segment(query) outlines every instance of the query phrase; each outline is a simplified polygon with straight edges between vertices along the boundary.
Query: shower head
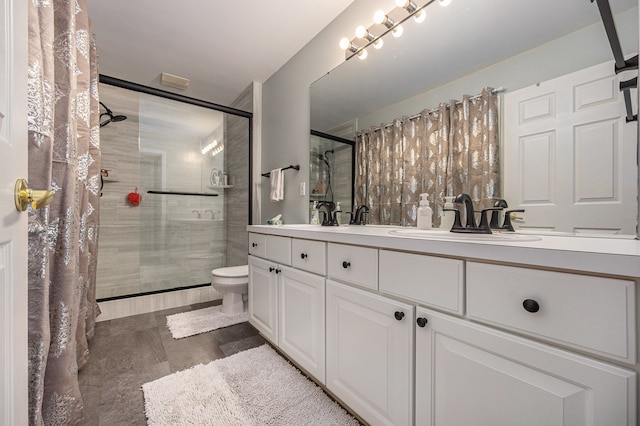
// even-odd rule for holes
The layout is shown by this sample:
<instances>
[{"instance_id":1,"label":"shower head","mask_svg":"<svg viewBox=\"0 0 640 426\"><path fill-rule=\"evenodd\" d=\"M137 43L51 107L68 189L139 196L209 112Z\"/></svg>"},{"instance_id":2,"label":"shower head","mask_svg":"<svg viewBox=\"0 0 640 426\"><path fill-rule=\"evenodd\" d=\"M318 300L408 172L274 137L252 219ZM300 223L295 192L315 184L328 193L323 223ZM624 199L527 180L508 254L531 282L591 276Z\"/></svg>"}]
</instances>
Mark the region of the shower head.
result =
<instances>
[{"instance_id":1,"label":"shower head","mask_svg":"<svg viewBox=\"0 0 640 426\"><path fill-rule=\"evenodd\" d=\"M330 150L328 150L324 152L324 156L326 157L327 153L329 153L334 154L334 150L332 149Z\"/></svg>"},{"instance_id":2,"label":"shower head","mask_svg":"<svg viewBox=\"0 0 640 426\"><path fill-rule=\"evenodd\" d=\"M100 102L100 105L104 108L106 112L100 114L100 127L103 127L112 122L116 122L123 121L127 119L127 116L123 115L114 115L113 113L104 103ZM107 116L106 120L102 121L102 116Z\"/></svg>"}]
</instances>

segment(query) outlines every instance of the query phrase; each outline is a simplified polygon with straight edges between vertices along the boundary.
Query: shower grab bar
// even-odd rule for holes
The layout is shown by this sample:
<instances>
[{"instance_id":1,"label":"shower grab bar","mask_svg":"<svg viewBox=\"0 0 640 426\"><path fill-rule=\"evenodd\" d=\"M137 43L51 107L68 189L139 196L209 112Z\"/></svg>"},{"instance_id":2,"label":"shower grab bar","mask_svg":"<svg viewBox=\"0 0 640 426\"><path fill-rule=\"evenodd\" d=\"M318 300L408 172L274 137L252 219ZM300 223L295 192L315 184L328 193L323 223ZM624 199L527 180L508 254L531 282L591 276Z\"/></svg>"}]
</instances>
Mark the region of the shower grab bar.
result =
<instances>
[{"instance_id":1,"label":"shower grab bar","mask_svg":"<svg viewBox=\"0 0 640 426\"><path fill-rule=\"evenodd\" d=\"M293 169L297 171L301 170L299 165L290 165L281 169L284 170ZM261 175L264 177L270 177L270 172L268 172Z\"/></svg>"},{"instance_id":2,"label":"shower grab bar","mask_svg":"<svg viewBox=\"0 0 640 426\"><path fill-rule=\"evenodd\" d=\"M219 196L219 194L215 193L204 193L186 192L168 191L148 190L147 193L150 194L172 195L176 195L197 196Z\"/></svg>"}]
</instances>

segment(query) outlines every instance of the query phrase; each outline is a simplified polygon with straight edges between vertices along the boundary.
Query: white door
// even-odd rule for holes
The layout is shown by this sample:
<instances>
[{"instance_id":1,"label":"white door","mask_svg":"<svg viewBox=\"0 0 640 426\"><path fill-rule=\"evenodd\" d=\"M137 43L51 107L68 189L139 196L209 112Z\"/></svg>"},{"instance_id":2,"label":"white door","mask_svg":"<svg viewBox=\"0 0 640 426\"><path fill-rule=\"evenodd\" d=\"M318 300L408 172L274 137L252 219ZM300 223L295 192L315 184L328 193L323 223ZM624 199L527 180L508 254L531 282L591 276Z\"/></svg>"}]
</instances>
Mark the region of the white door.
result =
<instances>
[{"instance_id":1,"label":"white door","mask_svg":"<svg viewBox=\"0 0 640 426\"><path fill-rule=\"evenodd\" d=\"M636 233L637 189L637 167L636 162L637 122L625 123L626 112L623 95L618 88L621 77L614 75L614 62L608 62L506 94L504 98L504 196L510 207L527 210L514 225L522 229L584 233L624 234L629 235ZM623 80L629 76L623 74Z\"/></svg>"},{"instance_id":2,"label":"white door","mask_svg":"<svg viewBox=\"0 0 640 426\"><path fill-rule=\"evenodd\" d=\"M279 347L303 368L324 384L325 380L325 281L324 277L286 267L281 267L282 271L279 275L278 289L279 293L279 330L278 335Z\"/></svg>"},{"instance_id":3,"label":"white door","mask_svg":"<svg viewBox=\"0 0 640 426\"><path fill-rule=\"evenodd\" d=\"M326 291L326 387L370 424L400 426L413 424L413 363L414 310L412 306L355 288L327 280Z\"/></svg>"},{"instance_id":4,"label":"white door","mask_svg":"<svg viewBox=\"0 0 640 426\"><path fill-rule=\"evenodd\" d=\"M277 264L252 256L248 256L249 278L248 288L249 322L266 338L276 345L278 344L277 313L278 313L277 296L278 291L277 286Z\"/></svg>"},{"instance_id":5,"label":"white door","mask_svg":"<svg viewBox=\"0 0 640 426\"><path fill-rule=\"evenodd\" d=\"M1 36L0 49L0 384L0 425L27 425L28 386L27 371L27 212L17 212L14 202L14 188L17 178L27 178L27 33L27 3L23 0L1 0L0 7Z\"/></svg>"},{"instance_id":6,"label":"white door","mask_svg":"<svg viewBox=\"0 0 640 426\"><path fill-rule=\"evenodd\" d=\"M628 426L636 424L636 376L635 372L518 337L440 313L418 308L417 312L418 324L416 328L416 425L481 426L511 425L528 426L608 425Z\"/></svg>"}]
</instances>

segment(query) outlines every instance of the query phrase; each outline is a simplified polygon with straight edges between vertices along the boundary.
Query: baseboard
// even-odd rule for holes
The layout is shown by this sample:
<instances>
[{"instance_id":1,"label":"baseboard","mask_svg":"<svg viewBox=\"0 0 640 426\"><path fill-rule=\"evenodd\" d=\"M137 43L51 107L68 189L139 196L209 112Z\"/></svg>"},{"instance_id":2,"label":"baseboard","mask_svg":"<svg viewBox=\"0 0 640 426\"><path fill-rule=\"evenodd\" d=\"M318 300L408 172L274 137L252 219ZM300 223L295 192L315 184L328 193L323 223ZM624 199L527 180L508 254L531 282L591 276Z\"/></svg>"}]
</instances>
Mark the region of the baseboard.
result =
<instances>
[{"instance_id":1,"label":"baseboard","mask_svg":"<svg viewBox=\"0 0 640 426\"><path fill-rule=\"evenodd\" d=\"M101 313L95 320L98 322L167 309L204 302L222 299L222 295L211 286L202 287L136 297L100 302L99 305Z\"/></svg>"}]
</instances>

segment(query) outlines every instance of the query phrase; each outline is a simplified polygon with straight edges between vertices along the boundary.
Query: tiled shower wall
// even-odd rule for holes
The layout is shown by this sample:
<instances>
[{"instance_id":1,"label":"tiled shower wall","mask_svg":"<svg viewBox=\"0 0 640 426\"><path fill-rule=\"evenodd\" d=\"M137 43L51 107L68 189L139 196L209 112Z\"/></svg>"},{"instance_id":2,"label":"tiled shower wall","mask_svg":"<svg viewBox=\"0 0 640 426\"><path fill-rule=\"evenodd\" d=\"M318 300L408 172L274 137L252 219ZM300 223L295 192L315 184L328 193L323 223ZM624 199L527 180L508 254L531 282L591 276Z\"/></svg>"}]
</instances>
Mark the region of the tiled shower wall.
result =
<instances>
[{"instance_id":1,"label":"tiled shower wall","mask_svg":"<svg viewBox=\"0 0 640 426\"><path fill-rule=\"evenodd\" d=\"M128 115L128 120L109 124L101 129L102 167L109 170L101 200L101 217L98 262L98 299L210 282L210 270L216 267L246 263L246 225L248 221L248 119L231 117L224 122L228 138L224 152L226 167L222 164L222 156L202 160L199 140L176 136L167 137L161 133L139 134L138 105L141 94L101 83L100 90L101 100L116 114ZM203 197L147 194L147 189L161 189L212 192L206 188L211 168L226 169L234 188L217 190L219 197ZM126 203L126 197L136 186L144 198L140 206L134 207ZM168 181L162 182L162 176L174 176ZM153 173L165 167L164 173ZM186 172L175 172L174 166Z\"/></svg>"}]
</instances>

